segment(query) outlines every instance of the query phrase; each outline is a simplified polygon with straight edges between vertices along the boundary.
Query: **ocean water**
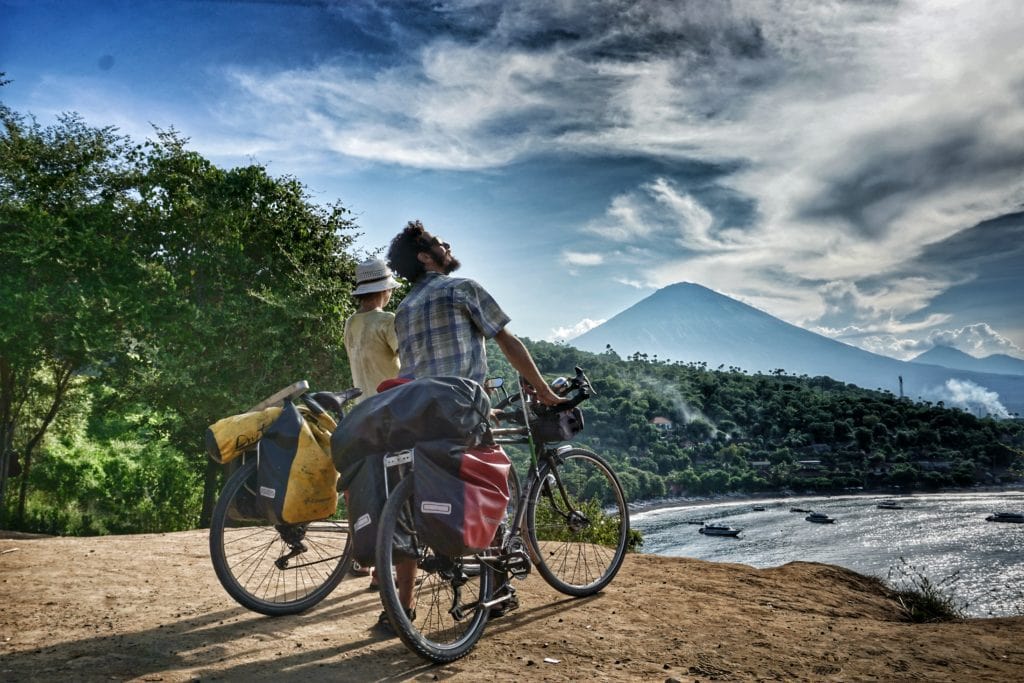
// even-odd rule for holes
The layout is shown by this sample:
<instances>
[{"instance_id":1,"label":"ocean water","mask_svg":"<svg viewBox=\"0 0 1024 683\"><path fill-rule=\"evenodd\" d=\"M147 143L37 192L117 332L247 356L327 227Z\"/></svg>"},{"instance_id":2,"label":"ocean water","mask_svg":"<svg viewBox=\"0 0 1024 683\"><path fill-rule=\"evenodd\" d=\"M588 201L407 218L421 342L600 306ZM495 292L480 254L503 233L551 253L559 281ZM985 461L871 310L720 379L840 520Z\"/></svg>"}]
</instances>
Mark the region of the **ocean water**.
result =
<instances>
[{"instance_id":1,"label":"ocean water","mask_svg":"<svg viewBox=\"0 0 1024 683\"><path fill-rule=\"evenodd\" d=\"M949 493L895 496L870 496L798 497L739 502L734 501L674 507L631 513L632 526L644 534L644 553L744 564L759 568L774 567L796 560L834 564L867 575L898 579L901 565L910 576L921 575L940 585L943 594L952 596L969 617L1024 616L1024 524L986 522L985 517L995 511L1024 512L1024 492ZM712 537L698 533L697 519L744 529L738 537ZM792 506L825 513L837 520L835 524L818 524L805 521L806 514L789 512ZM877 509L877 503L890 498L905 507L900 510ZM765 511L753 511L752 505L764 505Z\"/></svg>"}]
</instances>

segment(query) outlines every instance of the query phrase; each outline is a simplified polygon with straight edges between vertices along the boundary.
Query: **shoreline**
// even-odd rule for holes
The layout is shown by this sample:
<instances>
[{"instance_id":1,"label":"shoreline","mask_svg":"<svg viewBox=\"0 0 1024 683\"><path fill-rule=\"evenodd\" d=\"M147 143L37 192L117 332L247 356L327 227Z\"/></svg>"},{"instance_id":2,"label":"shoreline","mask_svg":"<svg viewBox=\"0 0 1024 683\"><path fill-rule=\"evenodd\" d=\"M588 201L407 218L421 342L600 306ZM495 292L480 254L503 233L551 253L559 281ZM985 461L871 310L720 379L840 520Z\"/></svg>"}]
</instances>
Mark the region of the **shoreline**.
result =
<instances>
[{"instance_id":1,"label":"shoreline","mask_svg":"<svg viewBox=\"0 0 1024 683\"><path fill-rule=\"evenodd\" d=\"M933 491L902 491L878 490L846 492L835 494L814 494L775 492L768 493L748 494L730 493L705 496L665 498L633 502L628 503L630 516L652 512L672 509L705 507L720 504L755 504L762 502L809 499L858 497L889 497L893 498L963 493L1024 493L1024 485L1011 485L1007 486L983 486L960 488L950 488Z\"/></svg>"}]
</instances>

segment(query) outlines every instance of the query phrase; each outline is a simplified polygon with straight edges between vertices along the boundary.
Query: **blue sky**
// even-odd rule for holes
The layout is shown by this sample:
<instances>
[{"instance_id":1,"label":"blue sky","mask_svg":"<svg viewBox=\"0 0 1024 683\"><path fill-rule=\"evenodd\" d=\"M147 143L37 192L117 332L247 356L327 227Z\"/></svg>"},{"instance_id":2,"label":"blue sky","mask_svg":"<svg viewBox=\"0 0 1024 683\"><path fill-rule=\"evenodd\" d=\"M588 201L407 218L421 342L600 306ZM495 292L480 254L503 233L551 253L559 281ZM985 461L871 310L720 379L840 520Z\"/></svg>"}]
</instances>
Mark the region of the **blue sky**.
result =
<instances>
[{"instance_id":1,"label":"blue sky","mask_svg":"<svg viewBox=\"0 0 1024 683\"><path fill-rule=\"evenodd\" d=\"M301 179L322 203L338 200L356 213L365 251L380 250L409 219L417 218L448 241L465 266L459 273L482 281L512 317L510 330L534 338L564 338L612 316L663 286L682 281L697 282L808 329L886 355L907 359L941 342L971 353L1024 355L1024 19L1019 0L854 0L543 2L460 0L430 2L141 0L0 0L0 69L14 82L0 90L3 102L48 124L61 111L77 111L93 126L113 125L137 140L152 136L153 126L178 129L198 152L224 167L256 162Z\"/></svg>"}]
</instances>

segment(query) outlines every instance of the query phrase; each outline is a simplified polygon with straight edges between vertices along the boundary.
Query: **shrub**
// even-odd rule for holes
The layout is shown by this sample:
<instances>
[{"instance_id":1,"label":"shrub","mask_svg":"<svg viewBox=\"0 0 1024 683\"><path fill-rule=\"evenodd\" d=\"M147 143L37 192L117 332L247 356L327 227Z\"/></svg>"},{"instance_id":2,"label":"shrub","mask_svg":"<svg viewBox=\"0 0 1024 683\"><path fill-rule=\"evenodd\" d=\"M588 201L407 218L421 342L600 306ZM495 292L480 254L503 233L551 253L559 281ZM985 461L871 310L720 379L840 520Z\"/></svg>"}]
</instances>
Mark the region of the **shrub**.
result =
<instances>
[{"instance_id":1,"label":"shrub","mask_svg":"<svg viewBox=\"0 0 1024 683\"><path fill-rule=\"evenodd\" d=\"M887 579L908 621L916 623L928 623L955 620L963 618L968 605L959 601L953 594L953 586L959 578L959 570L936 582L927 577L919 568L909 563L901 556L897 565L890 567Z\"/></svg>"},{"instance_id":2,"label":"shrub","mask_svg":"<svg viewBox=\"0 0 1024 683\"><path fill-rule=\"evenodd\" d=\"M183 455L161 438L146 442L125 440L95 441L77 435L66 443L51 443L32 472L32 493L26 502L25 530L64 535L92 535L173 531L194 528L198 520L202 487L199 477Z\"/></svg>"}]
</instances>

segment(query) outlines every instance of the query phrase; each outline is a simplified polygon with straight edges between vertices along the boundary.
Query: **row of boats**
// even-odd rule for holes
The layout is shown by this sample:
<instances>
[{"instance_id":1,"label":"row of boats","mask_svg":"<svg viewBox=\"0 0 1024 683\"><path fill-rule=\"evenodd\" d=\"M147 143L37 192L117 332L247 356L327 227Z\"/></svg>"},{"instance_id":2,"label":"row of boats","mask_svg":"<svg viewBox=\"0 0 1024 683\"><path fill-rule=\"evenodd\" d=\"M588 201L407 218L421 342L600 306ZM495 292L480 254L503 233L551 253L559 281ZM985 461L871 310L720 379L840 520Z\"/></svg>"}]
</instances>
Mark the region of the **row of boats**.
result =
<instances>
[{"instance_id":1,"label":"row of boats","mask_svg":"<svg viewBox=\"0 0 1024 683\"><path fill-rule=\"evenodd\" d=\"M742 529L725 525L711 524L701 521L696 521L701 525L697 532L705 535L716 536L736 537L741 533ZM805 521L822 524L833 524L837 520L826 514L807 509L792 507L789 512L800 513L807 513ZM986 521L995 522L1018 523L1024 523L1024 514L1011 512L996 512L986 517ZM875 506L879 509L902 510L904 506L893 500L886 500L880 502ZM754 505L751 510L758 511L764 511L766 507L759 505Z\"/></svg>"}]
</instances>

